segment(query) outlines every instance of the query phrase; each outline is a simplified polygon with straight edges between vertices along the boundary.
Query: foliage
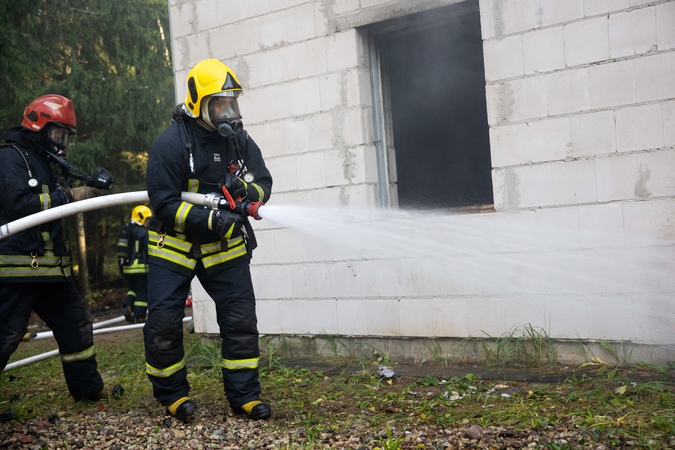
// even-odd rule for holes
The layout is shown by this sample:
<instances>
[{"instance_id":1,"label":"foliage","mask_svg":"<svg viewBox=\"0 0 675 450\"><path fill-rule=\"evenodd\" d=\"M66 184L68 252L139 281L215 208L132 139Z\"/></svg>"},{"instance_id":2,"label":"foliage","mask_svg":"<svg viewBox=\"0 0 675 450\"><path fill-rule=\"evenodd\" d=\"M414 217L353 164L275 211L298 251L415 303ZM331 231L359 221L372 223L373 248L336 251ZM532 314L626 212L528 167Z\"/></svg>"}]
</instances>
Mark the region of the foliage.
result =
<instances>
[{"instance_id":1,"label":"foliage","mask_svg":"<svg viewBox=\"0 0 675 450\"><path fill-rule=\"evenodd\" d=\"M113 192L145 190L144 173L149 145L168 123L174 101L167 4L165 0L34 0L28 1L0 0L0 82L4 88L0 92L0 129L5 130L20 123L24 109L31 100L46 93L58 93L73 100L77 116L77 141L68 148L68 159L87 173L98 166L106 167L117 180ZM85 217L88 255L91 283L94 289L103 277L107 258L113 258L112 251L119 226L128 220L127 206L87 213ZM75 246L75 222L71 220L64 229L69 230L67 240Z\"/></svg>"}]
</instances>

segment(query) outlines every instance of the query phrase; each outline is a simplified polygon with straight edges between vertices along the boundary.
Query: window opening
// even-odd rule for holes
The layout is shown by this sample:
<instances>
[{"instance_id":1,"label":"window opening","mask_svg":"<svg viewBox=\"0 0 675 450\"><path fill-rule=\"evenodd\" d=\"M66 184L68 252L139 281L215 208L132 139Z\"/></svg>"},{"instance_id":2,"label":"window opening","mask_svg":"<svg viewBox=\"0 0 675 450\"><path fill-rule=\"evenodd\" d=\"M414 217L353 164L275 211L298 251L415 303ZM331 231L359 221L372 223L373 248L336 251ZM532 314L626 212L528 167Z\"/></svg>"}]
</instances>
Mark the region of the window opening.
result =
<instances>
[{"instance_id":1,"label":"window opening","mask_svg":"<svg viewBox=\"0 0 675 450\"><path fill-rule=\"evenodd\" d=\"M369 26L370 48L376 146L378 157L381 206L434 208L472 207L479 210L492 209L493 199L482 43L478 2L473 0L400 18Z\"/></svg>"}]
</instances>

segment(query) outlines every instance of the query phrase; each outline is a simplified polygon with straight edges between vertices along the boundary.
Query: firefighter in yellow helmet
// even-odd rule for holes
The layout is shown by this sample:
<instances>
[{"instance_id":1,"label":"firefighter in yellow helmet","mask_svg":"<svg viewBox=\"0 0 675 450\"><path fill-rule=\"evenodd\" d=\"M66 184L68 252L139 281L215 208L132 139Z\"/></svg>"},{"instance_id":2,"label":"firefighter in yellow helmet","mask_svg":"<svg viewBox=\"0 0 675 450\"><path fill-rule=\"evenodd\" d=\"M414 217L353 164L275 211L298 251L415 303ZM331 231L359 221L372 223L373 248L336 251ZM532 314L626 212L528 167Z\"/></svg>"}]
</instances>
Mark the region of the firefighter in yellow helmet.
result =
<instances>
[{"instance_id":1,"label":"firefighter in yellow helmet","mask_svg":"<svg viewBox=\"0 0 675 450\"><path fill-rule=\"evenodd\" d=\"M246 217L226 210L214 210L196 206L181 200L181 191L221 194L224 186L233 197L254 202L267 202L271 193L272 179L258 146L243 128L238 102L242 87L229 67L216 59L207 59L196 64L188 73L186 99L174 111L173 122L151 145L147 171L147 188L152 207L156 215L151 221L149 233L149 269L148 318L144 328L146 368L155 396L173 417L189 420L198 406L189 396L189 384L182 340L184 309L191 282L196 275L204 288L214 301L222 340L222 372L225 393L233 412L252 419L265 419L271 416L271 406L260 400L261 387L258 378L259 350L255 300L249 264L255 244L253 231Z\"/></svg>"},{"instance_id":2,"label":"firefighter in yellow helmet","mask_svg":"<svg viewBox=\"0 0 675 450\"><path fill-rule=\"evenodd\" d=\"M129 289L124 304L124 315L127 321L133 323L145 322L147 314L147 298L148 284L147 280L148 268L148 232L147 228L152 212L148 206L138 205L132 211L130 222L120 229L117 242L117 254L119 268L125 279Z\"/></svg>"}]
</instances>

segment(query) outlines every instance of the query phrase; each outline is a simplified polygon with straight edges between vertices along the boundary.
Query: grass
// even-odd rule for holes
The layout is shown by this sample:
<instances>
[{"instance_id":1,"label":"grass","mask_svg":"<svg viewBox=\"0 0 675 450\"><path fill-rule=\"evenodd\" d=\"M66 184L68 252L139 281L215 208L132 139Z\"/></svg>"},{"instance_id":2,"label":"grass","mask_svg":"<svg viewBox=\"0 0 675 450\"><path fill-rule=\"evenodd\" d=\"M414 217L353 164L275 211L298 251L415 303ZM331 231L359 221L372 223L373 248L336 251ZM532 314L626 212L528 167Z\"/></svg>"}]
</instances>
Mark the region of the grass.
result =
<instances>
[{"instance_id":1,"label":"grass","mask_svg":"<svg viewBox=\"0 0 675 450\"><path fill-rule=\"evenodd\" d=\"M300 367L285 365L272 346L267 346L260 368L263 396L274 404L275 420L269 425L291 433L292 439L304 448L316 448L336 433L349 433L352 427L370 427L373 438L368 448L392 449L413 448L404 439L403 431L423 427L441 432L448 427L465 428L473 425L502 427L512 433L541 433L562 430L582 430L585 441L624 445L627 441L646 448L668 448L669 436L675 436L675 391L670 379L663 375L668 369L644 364L632 366L588 366L561 383L502 382L481 380L471 373L446 380L430 376L415 378L402 377L386 380L377 377L377 365L393 363L385 353L373 349L372 361L361 361L361 370L335 370L329 374ZM73 403L66 390L59 360L55 358L3 373L0 383L0 411L10 407L16 410L19 423L34 417L45 417L84 406ZM151 386L146 377L142 342L139 331L133 338L121 341L112 334L103 345L97 341L99 366L107 385L120 381L127 391L122 399L105 405L110 412L136 410L145 415L161 417L163 409L152 397ZM218 345L203 345L196 335L186 335L184 342L193 396L200 405L225 405L220 368L220 349ZM554 350L544 334L527 347L506 338L491 350L496 362L507 356L548 367ZM22 344L14 356L14 360L53 349L53 341L45 340ZM560 449L573 447L559 441L549 440L545 448Z\"/></svg>"}]
</instances>

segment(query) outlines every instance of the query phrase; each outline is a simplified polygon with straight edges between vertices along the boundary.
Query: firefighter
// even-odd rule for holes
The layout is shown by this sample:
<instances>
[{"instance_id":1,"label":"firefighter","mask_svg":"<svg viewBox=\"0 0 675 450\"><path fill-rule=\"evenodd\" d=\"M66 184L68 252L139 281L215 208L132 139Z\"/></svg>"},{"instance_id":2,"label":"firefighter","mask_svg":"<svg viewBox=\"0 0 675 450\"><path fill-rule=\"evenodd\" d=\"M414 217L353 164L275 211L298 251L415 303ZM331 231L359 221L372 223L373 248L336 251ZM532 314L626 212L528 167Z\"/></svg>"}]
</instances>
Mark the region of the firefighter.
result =
<instances>
[{"instance_id":1,"label":"firefighter","mask_svg":"<svg viewBox=\"0 0 675 450\"><path fill-rule=\"evenodd\" d=\"M181 191L204 193L221 193L224 185L235 198L266 202L271 195L272 179L256 143L243 129L237 99L243 90L232 70L217 59L207 59L196 64L188 73L187 84L188 92L184 102L175 108L172 123L153 143L150 150L147 174L148 193L154 213L149 232L148 318L144 330L147 374L153 385L154 395L174 418L189 420L198 406L190 399L184 355L182 320L191 281L196 275L215 303L222 344L222 373L225 393L233 412L252 419L265 419L271 416L271 405L261 402L258 375L259 350L255 300L249 264L255 240L248 220L239 214L196 206L181 200Z\"/></svg>"},{"instance_id":2,"label":"firefighter","mask_svg":"<svg viewBox=\"0 0 675 450\"><path fill-rule=\"evenodd\" d=\"M62 237L61 219L58 219L11 235L0 242L0 371L4 368L24 335L32 310L53 330L58 345L64 374L69 392L75 400L96 400L123 393L122 387L118 384L111 390L106 389L98 371L93 340L92 317L83 300L76 290L71 273L70 253ZM0 138L7 142L0 147L0 219L3 224L51 208L100 195L100 189L88 185L70 188L75 167L64 159L69 138L75 135L76 118L72 101L60 95L45 95L34 100L25 110L21 126L11 128Z\"/></svg>"},{"instance_id":3,"label":"firefighter","mask_svg":"<svg viewBox=\"0 0 675 450\"><path fill-rule=\"evenodd\" d=\"M124 315L127 321L133 323L145 322L147 307L147 278L148 268L147 259L148 235L147 228L152 212L147 206L139 205L132 210L130 222L120 229L117 242L117 254L119 268L125 279L129 288L124 304Z\"/></svg>"}]
</instances>

